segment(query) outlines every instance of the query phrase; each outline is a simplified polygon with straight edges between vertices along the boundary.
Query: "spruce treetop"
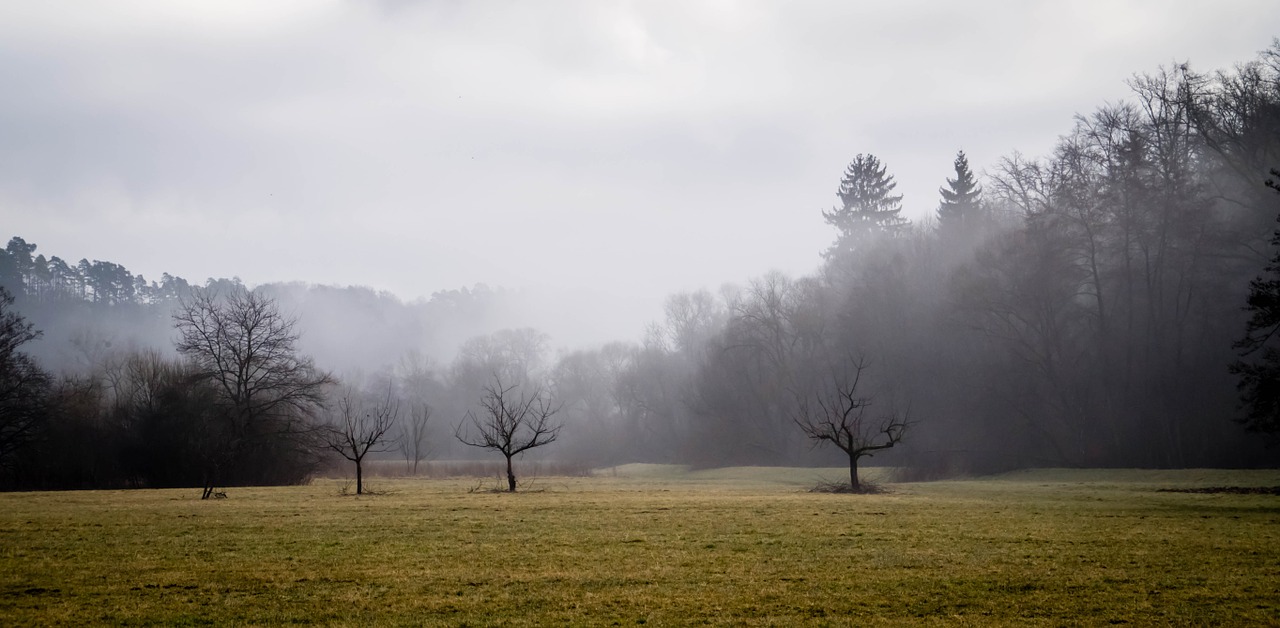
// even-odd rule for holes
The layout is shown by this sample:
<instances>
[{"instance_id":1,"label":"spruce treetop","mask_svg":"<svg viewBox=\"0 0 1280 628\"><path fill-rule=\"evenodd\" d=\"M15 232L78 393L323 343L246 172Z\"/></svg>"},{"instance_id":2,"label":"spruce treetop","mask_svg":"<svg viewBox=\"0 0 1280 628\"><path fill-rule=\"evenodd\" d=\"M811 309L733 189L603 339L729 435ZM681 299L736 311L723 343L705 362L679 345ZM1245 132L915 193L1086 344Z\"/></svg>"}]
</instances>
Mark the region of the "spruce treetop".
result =
<instances>
[{"instance_id":1,"label":"spruce treetop","mask_svg":"<svg viewBox=\"0 0 1280 628\"><path fill-rule=\"evenodd\" d=\"M981 197L982 191L973 174L963 151L959 151L954 162L956 177L946 179L947 185L939 189L942 200L937 211L938 231L945 236L974 231L981 217L982 207Z\"/></svg>"},{"instance_id":2,"label":"spruce treetop","mask_svg":"<svg viewBox=\"0 0 1280 628\"><path fill-rule=\"evenodd\" d=\"M829 258L841 252L851 252L869 238L878 235L894 235L903 229L908 221L900 216L902 195L893 193L897 183L877 157L869 154L857 154L845 170L837 194L840 204L829 211L823 211L824 221L840 230L836 241L824 255Z\"/></svg>"}]
</instances>

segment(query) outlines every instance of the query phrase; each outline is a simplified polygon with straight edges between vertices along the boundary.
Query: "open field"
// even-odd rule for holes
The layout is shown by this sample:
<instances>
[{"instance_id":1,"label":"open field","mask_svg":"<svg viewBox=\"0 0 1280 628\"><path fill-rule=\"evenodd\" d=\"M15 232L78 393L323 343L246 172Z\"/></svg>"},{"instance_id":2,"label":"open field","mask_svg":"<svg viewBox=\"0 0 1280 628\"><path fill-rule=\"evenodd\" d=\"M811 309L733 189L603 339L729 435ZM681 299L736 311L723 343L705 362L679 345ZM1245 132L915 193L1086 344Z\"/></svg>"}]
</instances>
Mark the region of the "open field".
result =
<instances>
[{"instance_id":1,"label":"open field","mask_svg":"<svg viewBox=\"0 0 1280 628\"><path fill-rule=\"evenodd\" d=\"M377 496L342 496L340 479L299 487L230 489L230 499L201 502L198 490L168 490L0 494L0 624L233 624L470 625L907 624L950 623L1059 625L1073 623L1280 625L1280 495L1161 492L1166 488L1280 485L1280 471L1030 471L974 480L890 485L887 495L808 494L803 487L844 473L839 469L730 469L694 472L672 467L632 465L591 478L537 478L525 494L474 492L476 480L373 480Z\"/></svg>"}]
</instances>

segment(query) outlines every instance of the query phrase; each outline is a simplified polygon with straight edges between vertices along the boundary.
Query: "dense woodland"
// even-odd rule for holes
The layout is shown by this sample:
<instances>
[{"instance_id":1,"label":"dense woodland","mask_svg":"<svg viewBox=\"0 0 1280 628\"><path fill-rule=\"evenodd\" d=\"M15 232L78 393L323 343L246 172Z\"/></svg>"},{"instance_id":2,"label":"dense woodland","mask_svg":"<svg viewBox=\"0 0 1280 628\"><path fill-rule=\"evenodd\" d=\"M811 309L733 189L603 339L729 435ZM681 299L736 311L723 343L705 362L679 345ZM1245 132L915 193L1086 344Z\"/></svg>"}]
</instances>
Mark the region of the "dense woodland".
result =
<instances>
[{"instance_id":1,"label":"dense woodland","mask_svg":"<svg viewBox=\"0 0 1280 628\"><path fill-rule=\"evenodd\" d=\"M710 466L839 464L845 457L838 447L816 448L834 410L854 419L852 436L881 462L911 468L918 478L1034 466L1230 467L1275 464L1280 353L1271 338L1280 321L1280 263L1273 234L1280 211L1275 169L1280 167L1280 44L1231 70L1201 75L1185 65L1132 78L1130 98L1076 117L1048 156L1010 155L976 173L962 151L954 156L955 176L939 183L929 219L905 220L890 165L865 152L854 157L838 183L834 206L807 214L834 227L820 270L804 278L771 274L720 288L672 295L642 340L551 354L551 339L535 329L509 324L510 295L485 288L441 292L413 304L365 289L271 283L248 290L235 278L194 283L166 274L151 282L116 263L83 259L73 264L15 236L0 255L4 340L0 345L0 485L11 488L202 486L298 482L334 460L333 429L343 417L380 416L386 436L372 454L408 458L407 469L423 459L481 456L454 437L468 413L479 412L493 383L546 394L559 426L557 442L529 453L594 466L640 461ZM250 299L273 328L297 390L272 389L267 411L238 397L199 342L196 303L216 312L228 300Z\"/></svg>"}]
</instances>

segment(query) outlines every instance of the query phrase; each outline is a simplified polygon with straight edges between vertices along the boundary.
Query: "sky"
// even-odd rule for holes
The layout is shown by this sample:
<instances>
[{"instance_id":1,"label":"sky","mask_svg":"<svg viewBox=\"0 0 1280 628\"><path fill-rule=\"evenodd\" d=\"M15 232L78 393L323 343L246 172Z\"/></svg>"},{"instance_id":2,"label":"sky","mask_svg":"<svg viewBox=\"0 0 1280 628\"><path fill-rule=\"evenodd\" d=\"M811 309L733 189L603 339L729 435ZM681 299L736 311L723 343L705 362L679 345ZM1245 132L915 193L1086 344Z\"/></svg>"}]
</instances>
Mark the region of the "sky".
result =
<instances>
[{"instance_id":1,"label":"sky","mask_svg":"<svg viewBox=\"0 0 1280 628\"><path fill-rule=\"evenodd\" d=\"M745 281L775 269L795 276L815 271L835 232L823 223L845 166L858 152L877 155L897 180L906 216L919 221L933 212L958 149L979 173L1009 154L1045 155L1077 115L1127 97L1126 79L1184 61L1205 72L1253 59L1280 34L1280 9L1273 0L1016 2L827 1L521 2L278 0L63 2L0 2L0 237L21 236L46 255L116 262L152 280L166 272L192 280L237 276L250 285L279 281L368 286L411 300L478 283L519 291L529 298L528 318L563 346L639 338L670 293Z\"/></svg>"}]
</instances>

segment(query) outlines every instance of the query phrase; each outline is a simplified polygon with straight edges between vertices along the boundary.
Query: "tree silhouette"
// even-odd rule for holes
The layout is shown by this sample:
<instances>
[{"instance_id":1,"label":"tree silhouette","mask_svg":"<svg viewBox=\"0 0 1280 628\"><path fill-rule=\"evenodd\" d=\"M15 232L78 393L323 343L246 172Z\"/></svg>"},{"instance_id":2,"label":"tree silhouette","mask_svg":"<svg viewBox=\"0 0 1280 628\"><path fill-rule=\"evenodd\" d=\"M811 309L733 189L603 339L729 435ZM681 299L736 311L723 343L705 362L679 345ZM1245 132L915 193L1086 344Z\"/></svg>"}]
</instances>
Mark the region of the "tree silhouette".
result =
<instances>
[{"instance_id":1,"label":"tree silhouette","mask_svg":"<svg viewBox=\"0 0 1280 628\"><path fill-rule=\"evenodd\" d=\"M1245 336L1234 344L1244 358L1252 358L1252 361L1238 360L1230 366L1230 371L1239 377L1238 389L1247 415L1240 421L1251 431L1273 434L1280 433L1280 350L1274 345L1280 326L1280 228L1274 232L1271 243L1277 250L1262 275L1251 281L1247 307L1252 314L1247 323ZM1270 178L1265 184L1280 194L1280 183ZM1280 171L1272 169L1270 174L1280 178Z\"/></svg>"},{"instance_id":2,"label":"tree silhouette","mask_svg":"<svg viewBox=\"0 0 1280 628\"><path fill-rule=\"evenodd\" d=\"M212 382L219 393L221 421L213 447L218 450L205 474L203 499L210 498L217 484L232 466L247 462L246 455L254 446L273 441L302 441L315 432L309 421L323 404L326 389L334 380L326 373L316 370L310 358L297 354L295 320L283 315L274 300L236 284L224 296L211 289L197 290L174 311L173 320L178 331L177 350L196 365L202 377Z\"/></svg>"},{"instance_id":3,"label":"tree silhouette","mask_svg":"<svg viewBox=\"0 0 1280 628\"><path fill-rule=\"evenodd\" d=\"M407 471L412 475L417 476L420 462L429 454L430 446L426 439L426 431L432 412L431 406L425 403L412 405L408 417L400 423L397 439L400 450L405 457Z\"/></svg>"},{"instance_id":4,"label":"tree silhouette","mask_svg":"<svg viewBox=\"0 0 1280 628\"><path fill-rule=\"evenodd\" d=\"M359 398L358 393L349 390L337 400L336 407L330 411L329 423L324 434L324 442L331 449L356 466L356 495L363 494L363 461L369 453L384 452L395 449L396 439L389 436L389 432L398 424L400 410L399 401L388 387L385 400L369 405Z\"/></svg>"},{"instance_id":5,"label":"tree silhouette","mask_svg":"<svg viewBox=\"0 0 1280 628\"><path fill-rule=\"evenodd\" d=\"M874 399L863 395L859 389L867 364L864 360L850 358L827 369L826 377L819 377L812 391L807 394L798 394L794 420L808 438L820 444L825 442L833 444L848 456L850 471L850 488L854 493L863 491L858 474L858 463L861 458L871 456L876 451L891 448L901 441L909 426L907 417L891 411L876 417L867 415Z\"/></svg>"},{"instance_id":6,"label":"tree silhouette","mask_svg":"<svg viewBox=\"0 0 1280 628\"><path fill-rule=\"evenodd\" d=\"M828 211L822 211L825 221L839 230L836 242L823 254L828 258L854 251L872 237L880 235L895 235L904 229L908 221L900 216L902 195L892 193L897 184L877 157L869 154L858 154L850 163L844 172L837 194L841 204Z\"/></svg>"},{"instance_id":7,"label":"tree silhouette","mask_svg":"<svg viewBox=\"0 0 1280 628\"><path fill-rule=\"evenodd\" d=\"M41 333L11 308L15 300L5 287L0 286L0 469L10 466L15 453L30 442L43 415L45 398L50 382L49 376L35 364L31 358L18 350L20 346L39 337Z\"/></svg>"},{"instance_id":8,"label":"tree silhouette","mask_svg":"<svg viewBox=\"0 0 1280 628\"><path fill-rule=\"evenodd\" d=\"M964 152L959 151L954 162L956 177L947 179L947 186L939 189L942 200L937 211L937 231L943 239L966 239L979 229L982 219L981 186L977 184Z\"/></svg>"},{"instance_id":9,"label":"tree silhouette","mask_svg":"<svg viewBox=\"0 0 1280 628\"><path fill-rule=\"evenodd\" d=\"M469 446L495 450L505 456L509 492L515 492L517 486L512 460L515 455L552 443L557 439L561 425L550 420L559 410L540 389L535 387L529 394L516 392L517 385L504 385L498 376L494 375L491 382L485 386L481 404L484 413L480 417L470 411L466 414L471 429L464 428L464 421L455 428L455 436L461 442Z\"/></svg>"}]
</instances>

